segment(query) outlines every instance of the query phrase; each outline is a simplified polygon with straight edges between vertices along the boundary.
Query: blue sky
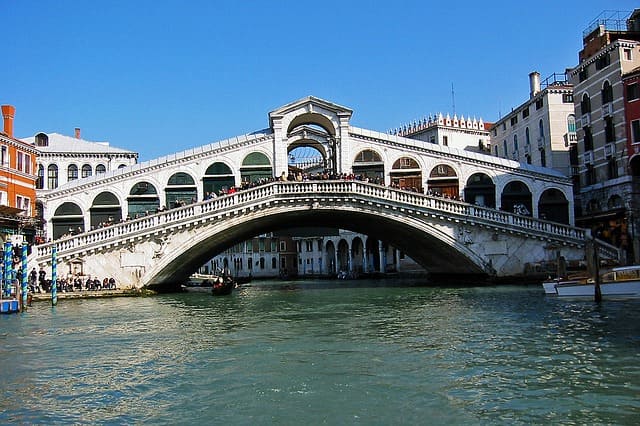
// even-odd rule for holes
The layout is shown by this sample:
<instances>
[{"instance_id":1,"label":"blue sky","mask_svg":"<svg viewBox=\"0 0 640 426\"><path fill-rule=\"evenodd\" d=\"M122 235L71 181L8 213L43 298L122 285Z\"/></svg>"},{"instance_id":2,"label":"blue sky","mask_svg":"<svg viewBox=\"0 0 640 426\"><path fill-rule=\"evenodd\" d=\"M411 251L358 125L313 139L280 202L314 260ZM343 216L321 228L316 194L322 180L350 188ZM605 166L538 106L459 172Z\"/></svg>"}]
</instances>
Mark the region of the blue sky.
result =
<instances>
[{"instance_id":1,"label":"blue sky","mask_svg":"<svg viewBox=\"0 0 640 426\"><path fill-rule=\"evenodd\" d=\"M268 127L268 112L295 100L311 95L354 109L353 125L383 132L434 112L453 112L452 84L456 113L492 121L529 98L528 74L535 69L544 77L576 65L584 28L606 8L630 11L639 4L627 0L605 5L602 1L527 2L511 1L486 2L372 1L325 0L321 2L281 1L112 0L108 1L60 0L0 0L3 39L0 72L0 103L16 106L14 130L16 137L29 137L40 131L73 135L74 127L81 127L84 140L108 141L114 146L139 152L142 161Z\"/></svg>"}]
</instances>

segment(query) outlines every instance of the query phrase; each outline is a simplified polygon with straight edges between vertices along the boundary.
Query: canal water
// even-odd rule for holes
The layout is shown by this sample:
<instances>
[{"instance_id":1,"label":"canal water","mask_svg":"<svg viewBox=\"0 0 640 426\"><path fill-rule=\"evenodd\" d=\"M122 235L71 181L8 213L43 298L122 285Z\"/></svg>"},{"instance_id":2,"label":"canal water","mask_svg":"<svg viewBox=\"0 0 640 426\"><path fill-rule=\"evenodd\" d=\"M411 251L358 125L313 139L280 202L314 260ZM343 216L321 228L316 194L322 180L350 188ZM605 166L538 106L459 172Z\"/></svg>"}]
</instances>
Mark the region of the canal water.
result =
<instances>
[{"instance_id":1,"label":"canal water","mask_svg":"<svg viewBox=\"0 0 640 426\"><path fill-rule=\"evenodd\" d=\"M175 294L150 297L60 301L55 309L45 303L37 303L25 314L0 316L0 424L276 424L280 425L351 424L373 425L412 424L637 424L640 420L640 301L577 302L546 298L538 286L455 287L380 286L380 282L357 282L357 287L346 288L332 282L253 285L225 298L204 294Z\"/></svg>"}]
</instances>

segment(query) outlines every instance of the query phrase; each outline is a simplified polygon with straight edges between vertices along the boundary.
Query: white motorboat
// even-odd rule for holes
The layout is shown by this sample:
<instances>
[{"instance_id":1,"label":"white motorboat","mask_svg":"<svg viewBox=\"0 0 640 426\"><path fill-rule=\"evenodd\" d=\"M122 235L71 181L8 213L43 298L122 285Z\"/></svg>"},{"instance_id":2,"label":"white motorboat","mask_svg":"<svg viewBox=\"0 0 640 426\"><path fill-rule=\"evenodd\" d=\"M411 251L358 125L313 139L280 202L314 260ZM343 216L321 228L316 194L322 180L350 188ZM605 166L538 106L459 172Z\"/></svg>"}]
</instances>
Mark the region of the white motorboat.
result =
<instances>
[{"instance_id":1,"label":"white motorboat","mask_svg":"<svg viewBox=\"0 0 640 426\"><path fill-rule=\"evenodd\" d=\"M600 293L603 299L620 298L640 298L640 265L632 265L634 266L617 267L610 270L601 275L600 284ZM561 297L586 298L594 298L596 290L594 279L588 279L583 278L568 279L564 280L558 279L543 282L543 287L546 294Z\"/></svg>"},{"instance_id":2,"label":"white motorboat","mask_svg":"<svg viewBox=\"0 0 640 426\"><path fill-rule=\"evenodd\" d=\"M181 286L182 290L188 292L195 292L212 293L213 285L219 280L223 278L217 275L207 274L193 273L189 278L187 282Z\"/></svg>"}]
</instances>

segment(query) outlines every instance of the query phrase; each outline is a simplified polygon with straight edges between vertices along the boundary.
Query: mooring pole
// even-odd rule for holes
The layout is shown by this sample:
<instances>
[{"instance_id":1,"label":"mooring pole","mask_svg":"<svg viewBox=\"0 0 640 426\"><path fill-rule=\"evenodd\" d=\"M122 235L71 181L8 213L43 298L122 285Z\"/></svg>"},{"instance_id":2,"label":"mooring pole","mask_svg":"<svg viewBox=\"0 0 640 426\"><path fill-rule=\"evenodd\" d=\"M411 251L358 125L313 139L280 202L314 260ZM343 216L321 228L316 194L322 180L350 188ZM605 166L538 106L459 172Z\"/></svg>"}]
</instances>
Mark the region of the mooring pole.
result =
<instances>
[{"instance_id":1,"label":"mooring pole","mask_svg":"<svg viewBox=\"0 0 640 426\"><path fill-rule=\"evenodd\" d=\"M57 247L54 245L52 248L52 279L51 288L52 302L52 306L57 306Z\"/></svg>"}]
</instances>

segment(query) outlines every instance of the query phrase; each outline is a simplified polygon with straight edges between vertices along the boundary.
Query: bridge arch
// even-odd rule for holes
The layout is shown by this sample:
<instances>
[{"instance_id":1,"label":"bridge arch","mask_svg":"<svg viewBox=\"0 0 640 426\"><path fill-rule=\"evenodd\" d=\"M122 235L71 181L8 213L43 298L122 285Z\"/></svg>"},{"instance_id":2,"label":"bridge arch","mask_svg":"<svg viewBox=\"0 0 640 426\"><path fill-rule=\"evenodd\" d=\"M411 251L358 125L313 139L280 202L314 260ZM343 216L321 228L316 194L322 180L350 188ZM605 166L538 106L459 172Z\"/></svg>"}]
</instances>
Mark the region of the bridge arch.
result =
<instances>
[{"instance_id":1,"label":"bridge arch","mask_svg":"<svg viewBox=\"0 0 640 426\"><path fill-rule=\"evenodd\" d=\"M527 184L520 180L510 180L504 187L501 192L501 209L505 211L511 212L527 216L533 216L533 203L532 192Z\"/></svg>"},{"instance_id":2,"label":"bridge arch","mask_svg":"<svg viewBox=\"0 0 640 426\"><path fill-rule=\"evenodd\" d=\"M306 125L316 125L322 128L330 135L334 137L336 136L336 130L339 125L335 118L336 117L313 112L308 112L297 115L291 119L287 126L287 135L293 133L296 128Z\"/></svg>"},{"instance_id":3,"label":"bridge arch","mask_svg":"<svg viewBox=\"0 0 640 426\"><path fill-rule=\"evenodd\" d=\"M53 238L56 239L61 237L64 235L72 234L80 232L84 232L85 228L83 211L79 205L73 202L64 202L58 207L56 209L52 218L53 232Z\"/></svg>"},{"instance_id":4,"label":"bridge arch","mask_svg":"<svg viewBox=\"0 0 640 426\"><path fill-rule=\"evenodd\" d=\"M427 181L427 187L430 192L436 194L454 199L458 198L460 194L460 184L457 171L452 166L445 163L439 163L432 167L429 173L429 177Z\"/></svg>"},{"instance_id":5,"label":"bridge arch","mask_svg":"<svg viewBox=\"0 0 640 426\"><path fill-rule=\"evenodd\" d=\"M374 149L368 148L367 149L363 149L357 153L353 160L352 169L353 173L357 175L367 176L370 180L375 181L380 183L384 183L385 169L385 164L382 157L379 152Z\"/></svg>"},{"instance_id":6,"label":"bridge arch","mask_svg":"<svg viewBox=\"0 0 640 426\"><path fill-rule=\"evenodd\" d=\"M475 172L467 179L464 191L464 200L469 203L480 206L494 208L496 207L496 186L492 178L487 173L481 172Z\"/></svg>"},{"instance_id":7,"label":"bridge arch","mask_svg":"<svg viewBox=\"0 0 640 426\"><path fill-rule=\"evenodd\" d=\"M155 185L147 181L139 181L131 187L127 200L128 209L127 210L129 219L131 219L148 215L156 212L160 207L159 193Z\"/></svg>"},{"instance_id":8,"label":"bridge arch","mask_svg":"<svg viewBox=\"0 0 640 426\"><path fill-rule=\"evenodd\" d=\"M107 190L99 194L95 197L89 210L90 215L89 222L90 226L92 229L120 222L122 218L122 210L120 202L117 196Z\"/></svg>"},{"instance_id":9,"label":"bridge arch","mask_svg":"<svg viewBox=\"0 0 640 426\"><path fill-rule=\"evenodd\" d=\"M179 206L183 202L190 203L198 199L197 187L194 179L189 172L179 171L170 176L164 189L165 193L165 197L164 206L170 208Z\"/></svg>"},{"instance_id":10,"label":"bridge arch","mask_svg":"<svg viewBox=\"0 0 640 426\"><path fill-rule=\"evenodd\" d=\"M230 166L226 163L221 161L217 161L209 165L205 171L202 179L203 181L203 193L212 192L218 194L222 191L225 191L236 185L235 180L235 176Z\"/></svg>"},{"instance_id":11,"label":"bridge arch","mask_svg":"<svg viewBox=\"0 0 640 426\"><path fill-rule=\"evenodd\" d=\"M209 260L212 252L222 252L227 248L260 234L286 229L292 226L315 226L346 229L367 235L374 239L385 242L403 252L433 273L453 272L463 274L486 274L490 266L468 246L446 230L396 212L376 209L366 210L352 208L337 204L334 208L323 209L293 208L289 206L262 209L220 221L215 220L202 226L187 239L171 247L171 255L159 257L141 279L147 285L184 280L188 275ZM336 272L349 266L353 261L349 256L349 245L346 241L328 242L325 247L327 272L332 272L330 253L333 245Z\"/></svg>"},{"instance_id":12,"label":"bridge arch","mask_svg":"<svg viewBox=\"0 0 640 426\"><path fill-rule=\"evenodd\" d=\"M423 168L417 159L412 156L406 155L402 155L393 162L390 173L390 184L396 187L410 189L414 188L419 192L423 192L422 173Z\"/></svg>"},{"instance_id":13,"label":"bridge arch","mask_svg":"<svg viewBox=\"0 0 640 426\"><path fill-rule=\"evenodd\" d=\"M538 216L540 219L544 219L560 223L569 224L569 202L563 193L559 189L553 188L548 188L541 195L538 202Z\"/></svg>"},{"instance_id":14,"label":"bridge arch","mask_svg":"<svg viewBox=\"0 0 640 426\"><path fill-rule=\"evenodd\" d=\"M241 182L249 184L266 179L271 179L273 176L273 170L270 158L266 153L259 151L253 151L246 155L243 160L240 170Z\"/></svg>"}]
</instances>

